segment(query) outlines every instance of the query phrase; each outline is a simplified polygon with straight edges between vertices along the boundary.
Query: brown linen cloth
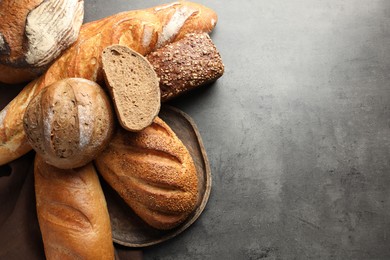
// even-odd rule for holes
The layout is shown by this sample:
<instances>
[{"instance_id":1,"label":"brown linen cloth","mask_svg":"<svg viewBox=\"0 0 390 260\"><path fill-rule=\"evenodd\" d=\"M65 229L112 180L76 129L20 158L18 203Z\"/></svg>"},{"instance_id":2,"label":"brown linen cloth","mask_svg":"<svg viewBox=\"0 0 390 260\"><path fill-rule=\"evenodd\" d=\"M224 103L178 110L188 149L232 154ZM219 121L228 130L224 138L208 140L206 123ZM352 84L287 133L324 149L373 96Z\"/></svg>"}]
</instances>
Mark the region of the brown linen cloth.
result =
<instances>
[{"instance_id":1,"label":"brown linen cloth","mask_svg":"<svg viewBox=\"0 0 390 260\"><path fill-rule=\"evenodd\" d=\"M8 164L0 167L0 259L15 260L23 259L40 260L45 259L42 239L36 214L33 169L33 161L35 153L32 151L24 156ZM11 86L0 85L0 110L4 108L8 102L14 98L24 85ZM117 259L123 260L142 259L142 251L130 249L115 244L116 255Z\"/></svg>"}]
</instances>

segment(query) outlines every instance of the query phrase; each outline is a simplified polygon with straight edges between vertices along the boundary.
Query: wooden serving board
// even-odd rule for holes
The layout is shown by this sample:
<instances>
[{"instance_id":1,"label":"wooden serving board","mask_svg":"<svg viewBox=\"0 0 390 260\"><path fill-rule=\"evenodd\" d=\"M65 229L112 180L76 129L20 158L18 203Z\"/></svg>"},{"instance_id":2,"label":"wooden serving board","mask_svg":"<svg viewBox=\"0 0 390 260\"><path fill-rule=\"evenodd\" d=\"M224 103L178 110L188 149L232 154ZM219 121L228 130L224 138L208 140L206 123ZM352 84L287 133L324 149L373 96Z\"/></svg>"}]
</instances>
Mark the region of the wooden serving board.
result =
<instances>
[{"instance_id":1,"label":"wooden serving board","mask_svg":"<svg viewBox=\"0 0 390 260\"><path fill-rule=\"evenodd\" d=\"M176 236L185 230L199 218L207 203L211 189L211 173L209 163L207 157L200 135L194 122L187 114L175 108L168 106L163 106L159 115L173 130L189 151L194 161L197 170L199 194L196 210L190 215L186 221L176 228L171 230L163 231L152 228L145 223L137 216L133 212L115 191L111 188L101 179L102 185L106 198L111 221L113 236L113 241L118 244L129 247L144 247L160 243Z\"/></svg>"}]
</instances>

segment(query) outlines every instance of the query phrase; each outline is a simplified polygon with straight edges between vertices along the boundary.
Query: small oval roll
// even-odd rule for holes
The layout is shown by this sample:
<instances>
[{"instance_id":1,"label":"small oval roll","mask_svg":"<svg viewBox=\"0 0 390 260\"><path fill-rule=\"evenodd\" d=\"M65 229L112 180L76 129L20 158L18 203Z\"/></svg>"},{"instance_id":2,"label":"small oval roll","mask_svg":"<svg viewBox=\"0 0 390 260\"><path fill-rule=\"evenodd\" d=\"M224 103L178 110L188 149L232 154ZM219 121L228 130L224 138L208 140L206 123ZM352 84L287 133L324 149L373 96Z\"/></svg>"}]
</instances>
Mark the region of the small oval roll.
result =
<instances>
[{"instance_id":1,"label":"small oval roll","mask_svg":"<svg viewBox=\"0 0 390 260\"><path fill-rule=\"evenodd\" d=\"M47 163L62 169L68 169L83 166L95 158L107 145L112 135L114 124L113 114L109 99L101 87L94 82L88 80L77 78L69 78L57 82L45 88L30 102L24 115L24 128L29 142L34 149Z\"/></svg>"},{"instance_id":2,"label":"small oval roll","mask_svg":"<svg viewBox=\"0 0 390 260\"><path fill-rule=\"evenodd\" d=\"M38 154L35 159L34 171L37 214L44 245L45 254L47 259L87 259L95 260L100 259L104 260L114 259L114 251L110 221L105 198L96 172L92 163L77 169L65 170L54 167L45 163Z\"/></svg>"}]
</instances>

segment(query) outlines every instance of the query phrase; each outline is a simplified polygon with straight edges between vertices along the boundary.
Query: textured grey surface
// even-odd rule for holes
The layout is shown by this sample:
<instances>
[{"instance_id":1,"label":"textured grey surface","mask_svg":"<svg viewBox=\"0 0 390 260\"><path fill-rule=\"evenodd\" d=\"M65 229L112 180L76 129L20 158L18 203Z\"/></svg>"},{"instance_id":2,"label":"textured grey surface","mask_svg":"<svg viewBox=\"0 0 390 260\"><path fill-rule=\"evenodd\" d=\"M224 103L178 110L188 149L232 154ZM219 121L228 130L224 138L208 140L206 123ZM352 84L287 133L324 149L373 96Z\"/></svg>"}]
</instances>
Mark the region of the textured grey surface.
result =
<instances>
[{"instance_id":1,"label":"textured grey surface","mask_svg":"<svg viewBox=\"0 0 390 260\"><path fill-rule=\"evenodd\" d=\"M209 87L172 103L192 116L200 129L210 160L213 178L213 189L206 210L195 224L180 236L160 245L144 249L145 259L390 259L390 1L342 0L295 0L205 1L200 2L216 10L219 15L219 21L212 37L220 51L226 67L225 76ZM157 1L101 0L86 0L86 20L92 20L120 11L151 6L161 2Z\"/></svg>"}]
</instances>

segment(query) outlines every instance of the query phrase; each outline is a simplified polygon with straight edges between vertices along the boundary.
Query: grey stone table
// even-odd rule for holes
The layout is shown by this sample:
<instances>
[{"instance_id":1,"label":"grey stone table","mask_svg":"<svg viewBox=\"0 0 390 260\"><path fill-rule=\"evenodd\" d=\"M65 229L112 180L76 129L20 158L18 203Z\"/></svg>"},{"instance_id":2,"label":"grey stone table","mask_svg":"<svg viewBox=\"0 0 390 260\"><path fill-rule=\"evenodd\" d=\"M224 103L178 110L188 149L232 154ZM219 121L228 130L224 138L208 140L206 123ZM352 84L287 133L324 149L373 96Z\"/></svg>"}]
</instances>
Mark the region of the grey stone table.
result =
<instances>
[{"instance_id":1,"label":"grey stone table","mask_svg":"<svg viewBox=\"0 0 390 260\"><path fill-rule=\"evenodd\" d=\"M219 13L219 21L212 37L220 51L226 67L225 75L213 85L171 103L188 113L198 125L211 163L213 186L209 203L198 221L178 237L143 250L145 259L390 259L390 0L290 0L271 0L221 1L199 0ZM95 20L116 12L153 6L162 1L100 0L85 0L86 21Z\"/></svg>"},{"instance_id":2,"label":"grey stone table","mask_svg":"<svg viewBox=\"0 0 390 260\"><path fill-rule=\"evenodd\" d=\"M172 103L193 117L199 128L211 163L213 187L209 202L200 219L188 230L172 240L144 250L145 259L390 259L390 1L342 0L293 0L207 1L198 1L214 9L219 14L219 21L212 37L220 51L226 67L225 75L211 86ZM98 0L86 0L86 21L93 20L123 10L149 7L162 1Z\"/></svg>"}]
</instances>

